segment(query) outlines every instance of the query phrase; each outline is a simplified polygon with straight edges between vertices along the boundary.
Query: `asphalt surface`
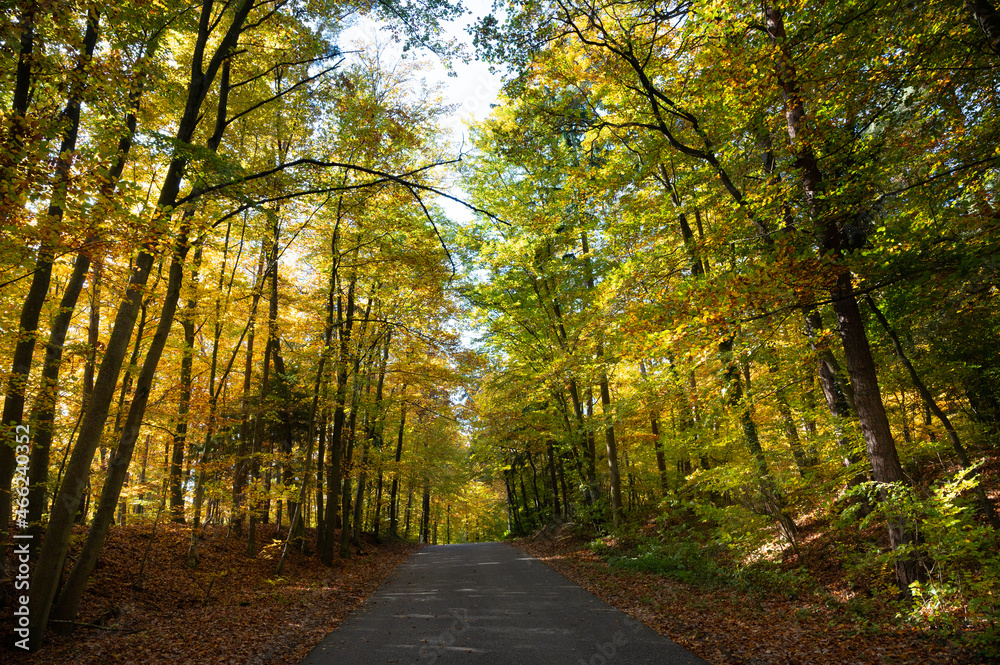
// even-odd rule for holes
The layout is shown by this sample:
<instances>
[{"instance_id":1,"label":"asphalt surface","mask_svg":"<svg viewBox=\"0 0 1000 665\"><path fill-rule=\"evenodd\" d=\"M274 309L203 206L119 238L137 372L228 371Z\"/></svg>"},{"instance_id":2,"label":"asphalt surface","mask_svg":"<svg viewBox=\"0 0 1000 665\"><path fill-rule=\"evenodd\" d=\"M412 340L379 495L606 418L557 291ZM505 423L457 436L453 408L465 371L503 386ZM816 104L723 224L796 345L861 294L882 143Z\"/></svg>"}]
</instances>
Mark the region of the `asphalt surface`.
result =
<instances>
[{"instance_id":1,"label":"asphalt surface","mask_svg":"<svg viewBox=\"0 0 1000 665\"><path fill-rule=\"evenodd\" d=\"M381 588L312 651L301 665L371 665L385 663L422 663L494 665L690 665L706 662L607 604L537 560L506 543L427 546L407 560Z\"/></svg>"}]
</instances>

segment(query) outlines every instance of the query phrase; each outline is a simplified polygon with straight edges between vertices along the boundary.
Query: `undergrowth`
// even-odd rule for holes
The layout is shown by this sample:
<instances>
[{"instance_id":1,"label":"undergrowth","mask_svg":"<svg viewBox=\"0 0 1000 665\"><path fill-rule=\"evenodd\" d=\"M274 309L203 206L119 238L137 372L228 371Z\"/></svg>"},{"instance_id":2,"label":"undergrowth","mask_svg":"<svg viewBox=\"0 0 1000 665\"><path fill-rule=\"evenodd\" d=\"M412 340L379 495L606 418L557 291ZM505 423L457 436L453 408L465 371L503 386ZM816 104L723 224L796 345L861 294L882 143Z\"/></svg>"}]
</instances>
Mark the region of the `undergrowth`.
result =
<instances>
[{"instance_id":1,"label":"undergrowth","mask_svg":"<svg viewBox=\"0 0 1000 665\"><path fill-rule=\"evenodd\" d=\"M977 520L972 498L976 480L971 469L917 491L908 487L864 483L849 492L843 513L822 517L823 531L809 544L800 543L794 554L760 516L748 516L740 506L719 507L668 498L659 516L651 520L646 516L624 524L612 534L590 541L589 547L615 568L656 574L682 583L711 588L731 588L752 598L771 596L823 605L863 631L892 630L906 625L932 637L960 643L987 659L1000 659L1000 632L996 618L1000 613L1000 562L993 530ZM889 551L884 536L884 524L890 514L919 525L919 543L911 549ZM904 591L894 586L894 556L919 556L924 576ZM864 516L857 510L863 493L875 510ZM746 524L749 519L755 528L733 529L732 524Z\"/></svg>"}]
</instances>

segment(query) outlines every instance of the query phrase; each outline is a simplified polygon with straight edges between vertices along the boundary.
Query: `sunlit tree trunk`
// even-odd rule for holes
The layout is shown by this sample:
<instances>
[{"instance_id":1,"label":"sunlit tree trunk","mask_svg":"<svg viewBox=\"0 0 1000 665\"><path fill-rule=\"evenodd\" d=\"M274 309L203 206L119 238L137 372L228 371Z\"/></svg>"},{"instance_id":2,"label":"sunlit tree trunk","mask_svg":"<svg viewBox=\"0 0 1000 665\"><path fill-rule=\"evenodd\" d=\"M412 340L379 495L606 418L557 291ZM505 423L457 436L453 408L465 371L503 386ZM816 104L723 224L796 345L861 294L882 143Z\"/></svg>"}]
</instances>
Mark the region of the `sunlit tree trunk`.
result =
<instances>
[{"instance_id":1,"label":"sunlit tree trunk","mask_svg":"<svg viewBox=\"0 0 1000 665\"><path fill-rule=\"evenodd\" d=\"M52 611L52 618L65 622L72 622L76 617L82 595L111 525L139 433L158 364L170 332L183 279L183 263L188 250L186 227L177 238L174 248L174 257L170 265L167 291L159 322L136 382L135 392L120 439L110 462L95 515L83 547ZM61 630L68 632L72 629L72 623L61 623Z\"/></svg>"},{"instance_id":2,"label":"sunlit tree trunk","mask_svg":"<svg viewBox=\"0 0 1000 665\"><path fill-rule=\"evenodd\" d=\"M0 438L0 533L7 531L11 513L11 486L16 464L14 447L7 442L13 442L17 428L24 420L25 392L36 345L40 315L48 293L56 247L60 233L70 184L71 172L80 126L82 83L70 85L70 94L61 119L66 125L59 150L59 157L56 163L50 205L38 224L41 237L31 282L20 313L17 338L7 384L2 417L3 434ZM99 12L92 10L88 14L83 44L74 73L78 77L83 78L86 66L92 58L98 37ZM29 58L33 45L33 11L25 14L23 20L31 20L25 27L28 43L22 42L22 49L27 48ZM27 100L14 100L14 115L24 115L27 110ZM0 571L6 558L0 552ZM20 95L19 82L15 84L15 93ZM19 63L18 78L22 74Z\"/></svg>"},{"instance_id":3,"label":"sunlit tree trunk","mask_svg":"<svg viewBox=\"0 0 1000 665\"><path fill-rule=\"evenodd\" d=\"M178 403L177 422L173 440L171 462L169 472L169 509L172 522L185 523L185 516L182 480L182 468L185 457L185 450L191 398L193 390L192 374L194 353L195 333L194 317L197 306L196 292L199 267L201 262L204 237L197 239L190 279L191 295L181 316L180 321L184 334L184 338L179 379L180 387L180 398Z\"/></svg>"},{"instance_id":4,"label":"sunlit tree trunk","mask_svg":"<svg viewBox=\"0 0 1000 665\"><path fill-rule=\"evenodd\" d=\"M786 125L801 177L805 203L814 217L817 240L823 252L833 260L838 271L830 295L838 321L838 328L861 428L875 480L880 483L906 483L881 396L875 366L863 321L860 313L850 270L843 265L842 233L832 212L822 209L823 176L809 142L802 137L806 112L794 65L783 51L786 37L782 13L772 5L765 8L767 32L779 49L777 75L786 106ZM892 549L915 544L916 538L914 527L903 515L890 515L887 521ZM896 557L896 575L902 593L908 594L909 584L917 580L920 574L916 552Z\"/></svg>"},{"instance_id":5,"label":"sunlit tree trunk","mask_svg":"<svg viewBox=\"0 0 1000 665\"><path fill-rule=\"evenodd\" d=\"M89 476L89 468L102 433L139 307L142 293L154 261L155 242L148 242L135 260L124 301L119 306L95 383L94 392L82 418L76 442L55 500L31 586L30 648L35 649L41 646L68 545L71 525ZM191 71L184 110L178 123L175 138L179 143L190 143L200 118L202 105L221 65L235 44L246 18L254 4L253 0L245 0L236 7L228 30L219 42L217 50L206 67L203 59L212 29L213 3L207 0L202 6L198 36L194 45ZM164 176L151 229L169 227L168 220L177 198L187 160L184 155L174 155Z\"/></svg>"}]
</instances>

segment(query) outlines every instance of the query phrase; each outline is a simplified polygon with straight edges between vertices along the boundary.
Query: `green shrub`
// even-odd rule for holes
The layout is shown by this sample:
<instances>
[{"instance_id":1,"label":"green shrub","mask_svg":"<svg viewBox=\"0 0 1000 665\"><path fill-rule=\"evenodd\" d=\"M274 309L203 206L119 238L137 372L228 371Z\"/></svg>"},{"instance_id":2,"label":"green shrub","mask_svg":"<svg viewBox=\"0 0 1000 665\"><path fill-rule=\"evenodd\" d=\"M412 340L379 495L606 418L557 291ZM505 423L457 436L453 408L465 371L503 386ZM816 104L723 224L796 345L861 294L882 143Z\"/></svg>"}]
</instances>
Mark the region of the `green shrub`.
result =
<instances>
[{"instance_id":1,"label":"green shrub","mask_svg":"<svg viewBox=\"0 0 1000 665\"><path fill-rule=\"evenodd\" d=\"M731 575L726 570L718 565L712 556L706 554L705 547L695 542L679 540L666 543L646 543L630 554L609 556L608 560L611 565L623 569L656 573L685 583L705 585L717 585L726 583Z\"/></svg>"},{"instance_id":2,"label":"green shrub","mask_svg":"<svg viewBox=\"0 0 1000 665\"><path fill-rule=\"evenodd\" d=\"M981 653L992 656L1000 655L995 616L1000 615L1000 567L993 529L977 523L974 517L975 505L968 499L979 481L974 475L978 464L933 487L923 497L912 487L896 484L863 483L847 494L868 496L874 511L860 521L863 528L887 520L889 516L905 518L917 533L917 544L889 552L872 548L852 564L857 568L892 570L893 557L916 553L924 569L924 580L912 583L909 589L912 600L899 603L897 616L901 621L947 634L969 631L970 639ZM849 519L857 510L851 508L846 514Z\"/></svg>"}]
</instances>

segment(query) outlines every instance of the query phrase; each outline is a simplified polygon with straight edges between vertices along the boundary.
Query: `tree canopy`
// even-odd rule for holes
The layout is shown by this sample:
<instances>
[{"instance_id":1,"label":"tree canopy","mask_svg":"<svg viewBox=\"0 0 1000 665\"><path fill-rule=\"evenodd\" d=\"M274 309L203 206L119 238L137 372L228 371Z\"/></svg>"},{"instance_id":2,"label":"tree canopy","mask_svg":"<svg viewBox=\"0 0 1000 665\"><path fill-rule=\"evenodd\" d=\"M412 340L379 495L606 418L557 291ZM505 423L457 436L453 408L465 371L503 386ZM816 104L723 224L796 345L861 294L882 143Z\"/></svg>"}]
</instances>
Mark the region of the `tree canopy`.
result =
<instances>
[{"instance_id":1,"label":"tree canopy","mask_svg":"<svg viewBox=\"0 0 1000 665\"><path fill-rule=\"evenodd\" d=\"M290 556L349 557L364 536L452 543L527 535L568 521L589 535L622 534L649 520L702 524L705 539L745 561L769 546L797 554L817 528L868 538L864 567L917 609L928 596L968 611L971 622L995 615L1000 369L1000 106L1000 16L992 2L821 2L498 0L471 30L478 55L507 74L491 115L471 125L472 147L460 146L444 127L454 108L427 78L427 54L446 64L468 56L446 27L466 10L450 1L161 0L125 3L17 2L0 27L0 332L5 390L0 466L4 583L12 582L14 538L31 537L30 649L41 648L47 626L71 626L110 531L129 522L168 520L191 527L186 565L197 568L208 529L223 524L258 559L260 524L285 528L276 576ZM344 44L340 33L360 17L379 22L390 43ZM449 219L442 197L471 209L470 220ZM87 526L83 544L68 557L76 523Z\"/></svg>"}]
</instances>

